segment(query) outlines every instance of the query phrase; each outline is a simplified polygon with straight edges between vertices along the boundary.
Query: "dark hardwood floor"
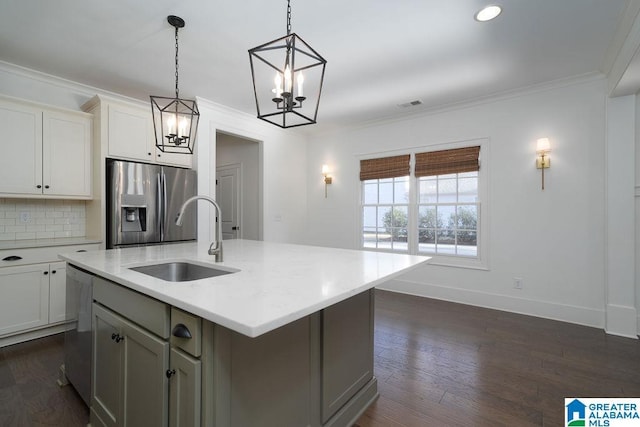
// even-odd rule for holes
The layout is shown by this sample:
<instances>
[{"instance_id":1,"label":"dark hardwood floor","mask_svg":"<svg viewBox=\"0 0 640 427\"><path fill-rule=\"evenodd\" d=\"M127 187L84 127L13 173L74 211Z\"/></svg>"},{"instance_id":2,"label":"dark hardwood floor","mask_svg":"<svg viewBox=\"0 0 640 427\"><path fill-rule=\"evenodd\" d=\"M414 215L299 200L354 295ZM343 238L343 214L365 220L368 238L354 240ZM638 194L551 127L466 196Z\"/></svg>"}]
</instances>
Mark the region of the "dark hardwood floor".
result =
<instances>
[{"instance_id":1,"label":"dark hardwood floor","mask_svg":"<svg viewBox=\"0 0 640 427\"><path fill-rule=\"evenodd\" d=\"M359 427L490 426L563 426L564 397L640 397L640 341L606 335L602 330L542 319L381 291L376 292L375 373L378 379L380 397L356 423ZM58 387L56 381L63 354L63 337L58 335L0 349L0 426L84 426L88 421L88 411L72 387Z\"/></svg>"},{"instance_id":2,"label":"dark hardwood floor","mask_svg":"<svg viewBox=\"0 0 640 427\"><path fill-rule=\"evenodd\" d=\"M380 397L357 422L359 427L380 426L560 426L564 424L564 397L640 397L640 341L607 335L602 330L521 315L381 291L376 293L375 373L378 379Z\"/></svg>"},{"instance_id":3,"label":"dark hardwood floor","mask_svg":"<svg viewBox=\"0 0 640 427\"><path fill-rule=\"evenodd\" d=\"M0 426L7 427L63 426L67 427L87 425L90 412L72 387L59 387L57 383L59 368L63 361L63 334L52 336L6 347L0 349Z\"/></svg>"}]
</instances>

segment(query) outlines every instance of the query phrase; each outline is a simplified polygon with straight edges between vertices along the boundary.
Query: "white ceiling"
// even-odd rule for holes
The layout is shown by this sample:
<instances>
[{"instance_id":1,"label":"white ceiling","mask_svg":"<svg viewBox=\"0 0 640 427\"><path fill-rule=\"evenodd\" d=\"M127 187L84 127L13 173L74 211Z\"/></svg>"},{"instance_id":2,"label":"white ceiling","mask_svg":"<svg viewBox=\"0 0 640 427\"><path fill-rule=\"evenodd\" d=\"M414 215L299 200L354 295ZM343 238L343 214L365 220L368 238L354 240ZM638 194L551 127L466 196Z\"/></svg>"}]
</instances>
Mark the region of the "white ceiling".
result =
<instances>
[{"instance_id":1,"label":"white ceiling","mask_svg":"<svg viewBox=\"0 0 640 427\"><path fill-rule=\"evenodd\" d=\"M637 0L498 0L505 10L496 20L485 23L475 22L472 15L492 0L352 0L292 1L292 29L328 60L317 125L303 127L311 131L412 113L418 110L452 104L537 84L595 72L607 73L630 28L624 28L625 16ZM201 97L255 115L255 106L247 50L286 34L286 0L116 0L0 0L0 60L147 101L149 95L174 95L174 29L165 21L168 15L175 14L186 20L186 27L180 31L180 97ZM418 99L424 103L419 107L401 109L397 105Z\"/></svg>"}]
</instances>

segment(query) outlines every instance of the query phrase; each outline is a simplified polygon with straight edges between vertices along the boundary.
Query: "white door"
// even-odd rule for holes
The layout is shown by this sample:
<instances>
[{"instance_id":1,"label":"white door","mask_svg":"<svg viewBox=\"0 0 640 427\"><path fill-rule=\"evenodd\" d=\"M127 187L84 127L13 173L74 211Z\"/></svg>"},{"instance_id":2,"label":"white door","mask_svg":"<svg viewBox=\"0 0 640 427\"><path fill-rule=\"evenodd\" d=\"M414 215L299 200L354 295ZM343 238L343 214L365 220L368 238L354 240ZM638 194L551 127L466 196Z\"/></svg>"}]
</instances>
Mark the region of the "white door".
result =
<instances>
[{"instance_id":1,"label":"white door","mask_svg":"<svg viewBox=\"0 0 640 427\"><path fill-rule=\"evenodd\" d=\"M241 185L240 181L241 173L240 175L241 166L239 163L230 165L217 167L216 180L216 196L222 212L222 230L223 240L241 238L240 221L240 193Z\"/></svg>"}]
</instances>

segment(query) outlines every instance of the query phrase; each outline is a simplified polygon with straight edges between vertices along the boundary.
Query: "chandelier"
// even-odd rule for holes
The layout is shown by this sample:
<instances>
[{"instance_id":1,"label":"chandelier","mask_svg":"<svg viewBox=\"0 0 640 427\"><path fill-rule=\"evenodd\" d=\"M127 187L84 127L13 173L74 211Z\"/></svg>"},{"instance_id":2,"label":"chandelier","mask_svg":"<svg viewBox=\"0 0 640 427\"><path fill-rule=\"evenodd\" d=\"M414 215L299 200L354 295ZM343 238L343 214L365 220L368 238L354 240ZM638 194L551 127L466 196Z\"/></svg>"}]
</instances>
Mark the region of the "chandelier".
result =
<instances>
[{"instance_id":1,"label":"chandelier","mask_svg":"<svg viewBox=\"0 0 640 427\"><path fill-rule=\"evenodd\" d=\"M258 118L269 122L282 128L294 127L316 123L318 109L326 64L326 60L296 34L291 32L291 11L290 0L287 0L287 34L282 37L249 50L252 78Z\"/></svg>"},{"instance_id":2,"label":"chandelier","mask_svg":"<svg viewBox=\"0 0 640 427\"><path fill-rule=\"evenodd\" d=\"M172 153L192 154L194 145L199 117L199 112L195 100L188 100L179 98L178 49L178 29L185 27L185 21L179 17L171 15L166 19L175 29L175 98L155 96L150 96L156 142L156 147L163 152Z\"/></svg>"}]
</instances>

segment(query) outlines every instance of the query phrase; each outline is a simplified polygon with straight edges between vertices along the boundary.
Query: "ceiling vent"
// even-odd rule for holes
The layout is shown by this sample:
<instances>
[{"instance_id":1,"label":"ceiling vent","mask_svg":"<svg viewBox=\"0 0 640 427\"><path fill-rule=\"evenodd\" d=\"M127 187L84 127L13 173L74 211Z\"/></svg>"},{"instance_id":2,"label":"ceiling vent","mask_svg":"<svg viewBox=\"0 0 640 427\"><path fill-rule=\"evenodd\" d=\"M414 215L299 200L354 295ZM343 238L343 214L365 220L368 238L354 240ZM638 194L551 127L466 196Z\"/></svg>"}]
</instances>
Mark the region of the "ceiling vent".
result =
<instances>
[{"instance_id":1,"label":"ceiling vent","mask_svg":"<svg viewBox=\"0 0 640 427\"><path fill-rule=\"evenodd\" d=\"M414 107L420 105L421 105L424 103L420 100L415 100L405 103L399 104L397 105L401 108L405 108Z\"/></svg>"}]
</instances>

